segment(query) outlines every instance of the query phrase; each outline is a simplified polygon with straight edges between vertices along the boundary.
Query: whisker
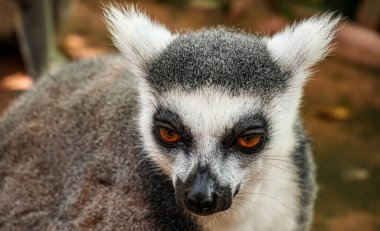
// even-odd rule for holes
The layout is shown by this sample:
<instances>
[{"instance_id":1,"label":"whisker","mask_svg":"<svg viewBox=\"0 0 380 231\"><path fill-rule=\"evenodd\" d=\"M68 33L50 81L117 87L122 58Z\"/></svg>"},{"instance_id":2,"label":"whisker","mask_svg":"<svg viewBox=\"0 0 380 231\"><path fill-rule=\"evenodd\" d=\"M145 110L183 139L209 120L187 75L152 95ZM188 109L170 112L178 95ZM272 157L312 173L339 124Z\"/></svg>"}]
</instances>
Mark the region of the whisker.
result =
<instances>
[{"instance_id":1,"label":"whisker","mask_svg":"<svg viewBox=\"0 0 380 231\"><path fill-rule=\"evenodd\" d=\"M289 209L289 207L284 203L280 200L270 195L263 193L256 193L258 192L250 193L246 193L242 192L238 194L245 195L260 195L268 197L275 200L284 206L284 207Z\"/></svg>"},{"instance_id":2,"label":"whisker","mask_svg":"<svg viewBox=\"0 0 380 231\"><path fill-rule=\"evenodd\" d=\"M241 214L241 210L240 212L236 207L235 209L232 205L230 208L233 212L237 213L237 215L243 217L242 212ZM240 207L242 205L240 205L237 203Z\"/></svg>"},{"instance_id":3,"label":"whisker","mask_svg":"<svg viewBox=\"0 0 380 231\"><path fill-rule=\"evenodd\" d=\"M256 179L251 179L244 181L242 181L243 184L254 181L261 181L259 180L265 181L269 181L273 182L275 181L271 179L261 178L254 178Z\"/></svg>"},{"instance_id":4,"label":"whisker","mask_svg":"<svg viewBox=\"0 0 380 231\"><path fill-rule=\"evenodd\" d=\"M296 175L298 173L296 172L292 172L278 166L268 163L264 162L264 164L274 167L275 167L286 172L290 174L292 174ZM293 168L292 170L294 170Z\"/></svg>"},{"instance_id":5,"label":"whisker","mask_svg":"<svg viewBox=\"0 0 380 231\"><path fill-rule=\"evenodd\" d=\"M261 212L260 208L257 204L250 200L246 198L239 196L241 197L237 197L239 200L243 201L247 201L251 203L252 203L252 204L257 211L261 214L262 214L263 217L269 222L270 220L268 216L264 213Z\"/></svg>"},{"instance_id":6,"label":"whisker","mask_svg":"<svg viewBox=\"0 0 380 231\"><path fill-rule=\"evenodd\" d=\"M264 154L260 156L267 157L277 157L275 158L279 157L287 159L293 159L293 156L289 156L279 155L267 155Z\"/></svg>"},{"instance_id":7,"label":"whisker","mask_svg":"<svg viewBox=\"0 0 380 231\"><path fill-rule=\"evenodd\" d=\"M247 201L253 204L253 205L260 213L260 209L256 203L248 199L243 197L238 196L236 197L235 198L242 201Z\"/></svg>"},{"instance_id":8,"label":"whisker","mask_svg":"<svg viewBox=\"0 0 380 231\"><path fill-rule=\"evenodd\" d=\"M275 158L271 158L263 157L263 159L269 160L282 161L288 163L292 165L295 165L295 163L291 161L287 160L284 160Z\"/></svg>"},{"instance_id":9,"label":"whisker","mask_svg":"<svg viewBox=\"0 0 380 231\"><path fill-rule=\"evenodd\" d=\"M295 173L297 173L298 170L297 170L295 166L297 166L294 163L286 161L287 160L273 159L268 158L262 158L267 161L265 162L264 160L264 163L274 163L276 161L282 161L288 164L288 165L283 166L286 168L288 168Z\"/></svg>"},{"instance_id":10,"label":"whisker","mask_svg":"<svg viewBox=\"0 0 380 231\"><path fill-rule=\"evenodd\" d=\"M155 159L157 160L161 163L168 167L169 169L170 170L171 170L174 175L179 179L178 175L177 174L169 165L167 165L169 164L164 161L158 158Z\"/></svg>"}]
</instances>

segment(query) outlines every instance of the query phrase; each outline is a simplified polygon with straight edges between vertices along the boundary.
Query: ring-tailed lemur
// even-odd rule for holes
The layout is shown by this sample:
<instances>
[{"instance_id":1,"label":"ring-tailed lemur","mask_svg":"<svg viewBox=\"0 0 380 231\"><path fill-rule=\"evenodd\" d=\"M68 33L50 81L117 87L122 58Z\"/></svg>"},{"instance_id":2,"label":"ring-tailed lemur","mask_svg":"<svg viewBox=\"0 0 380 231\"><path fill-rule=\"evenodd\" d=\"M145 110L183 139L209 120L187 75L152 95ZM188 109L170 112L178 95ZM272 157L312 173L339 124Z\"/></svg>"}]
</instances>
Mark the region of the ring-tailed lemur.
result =
<instances>
[{"instance_id":1,"label":"ring-tailed lemur","mask_svg":"<svg viewBox=\"0 0 380 231\"><path fill-rule=\"evenodd\" d=\"M106 18L115 42L122 54L73 64L53 76L44 77L32 91L24 95L0 121L0 230L266 230L307 230L310 225L315 194L314 167L309 146L298 112L303 85L310 74L310 68L327 54L338 20L326 15L309 19L286 29L272 37L262 37L233 31L222 27L183 34L173 34L163 27L132 8L124 9L109 7L106 11Z\"/></svg>"}]
</instances>

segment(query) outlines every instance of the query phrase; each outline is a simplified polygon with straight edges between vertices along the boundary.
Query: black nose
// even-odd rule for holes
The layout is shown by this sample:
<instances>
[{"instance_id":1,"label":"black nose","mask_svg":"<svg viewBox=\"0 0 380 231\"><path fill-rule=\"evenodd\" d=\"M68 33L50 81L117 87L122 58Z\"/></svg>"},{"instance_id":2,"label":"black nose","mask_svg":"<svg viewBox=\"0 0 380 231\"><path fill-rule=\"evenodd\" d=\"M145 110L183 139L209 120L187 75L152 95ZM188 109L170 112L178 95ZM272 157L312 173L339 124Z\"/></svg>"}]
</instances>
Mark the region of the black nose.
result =
<instances>
[{"instance_id":1,"label":"black nose","mask_svg":"<svg viewBox=\"0 0 380 231\"><path fill-rule=\"evenodd\" d=\"M205 215L210 214L216 209L218 202L218 195L215 191L213 181L208 172L204 171L195 174L195 175L191 183L189 188L185 191L183 197L185 204L188 209L196 214L201 215Z\"/></svg>"},{"instance_id":2,"label":"black nose","mask_svg":"<svg viewBox=\"0 0 380 231\"><path fill-rule=\"evenodd\" d=\"M210 190L197 191L191 190L193 191L188 192L185 198L188 208L198 214L204 214L212 211L216 206L218 198L216 193L215 193Z\"/></svg>"}]
</instances>

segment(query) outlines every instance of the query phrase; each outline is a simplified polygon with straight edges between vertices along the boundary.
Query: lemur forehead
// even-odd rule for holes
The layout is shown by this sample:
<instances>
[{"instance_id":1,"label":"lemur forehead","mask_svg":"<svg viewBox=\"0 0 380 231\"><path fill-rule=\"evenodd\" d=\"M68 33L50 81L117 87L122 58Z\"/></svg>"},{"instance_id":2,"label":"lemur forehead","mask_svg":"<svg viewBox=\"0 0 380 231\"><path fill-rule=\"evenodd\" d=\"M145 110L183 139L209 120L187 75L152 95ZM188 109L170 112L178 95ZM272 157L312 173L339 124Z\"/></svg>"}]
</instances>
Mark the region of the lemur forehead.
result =
<instances>
[{"instance_id":1,"label":"lemur forehead","mask_svg":"<svg viewBox=\"0 0 380 231\"><path fill-rule=\"evenodd\" d=\"M260 99L260 97L241 95L232 96L228 93L217 90L213 88L204 88L195 91L185 92L178 89L165 92L160 95L158 102L155 108L157 112L160 111L154 118L164 120L173 121L173 126L179 128L178 124L182 124L186 127L190 128L194 133L202 136L206 134L212 134L212 136L217 136L224 133L225 129L232 129L236 124L247 125L243 121L248 117L266 117L267 108L265 102ZM247 121L250 122L260 122L256 119ZM162 110L163 107L167 110Z\"/></svg>"},{"instance_id":2,"label":"lemur forehead","mask_svg":"<svg viewBox=\"0 0 380 231\"><path fill-rule=\"evenodd\" d=\"M148 66L148 70L147 78L153 88L161 92L169 90L173 88L179 88L190 91L202 87L215 86L233 94L238 94L242 92L270 96L282 91L287 87L289 78L289 73L281 70L271 57L262 38L251 35L244 34L231 31L224 28L200 31L178 36L172 43L157 56L152 61Z\"/></svg>"}]
</instances>

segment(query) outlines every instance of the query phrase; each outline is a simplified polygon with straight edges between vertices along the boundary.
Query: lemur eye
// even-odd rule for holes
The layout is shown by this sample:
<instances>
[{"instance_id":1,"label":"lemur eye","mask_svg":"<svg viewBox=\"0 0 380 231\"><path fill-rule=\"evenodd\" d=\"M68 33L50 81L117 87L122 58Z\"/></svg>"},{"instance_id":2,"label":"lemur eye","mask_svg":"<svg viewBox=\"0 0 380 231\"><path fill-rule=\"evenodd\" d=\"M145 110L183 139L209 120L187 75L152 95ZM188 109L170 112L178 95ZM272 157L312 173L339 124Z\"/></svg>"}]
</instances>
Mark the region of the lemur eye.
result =
<instances>
[{"instance_id":1,"label":"lemur eye","mask_svg":"<svg viewBox=\"0 0 380 231\"><path fill-rule=\"evenodd\" d=\"M237 144L242 147L245 148L252 148L256 146L260 143L261 139L261 136L256 134L252 134L248 135L242 136L237 139Z\"/></svg>"},{"instance_id":2,"label":"lemur eye","mask_svg":"<svg viewBox=\"0 0 380 231\"><path fill-rule=\"evenodd\" d=\"M159 134L162 139L163 140L168 143L172 144L176 143L181 140L181 136L178 132L165 128L161 128L163 127L159 128Z\"/></svg>"}]
</instances>

